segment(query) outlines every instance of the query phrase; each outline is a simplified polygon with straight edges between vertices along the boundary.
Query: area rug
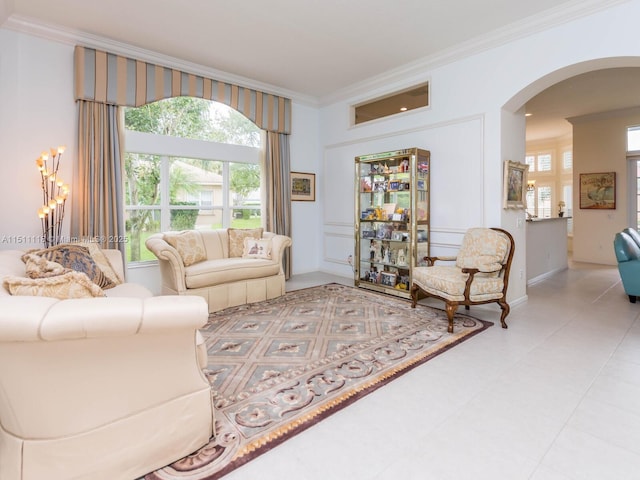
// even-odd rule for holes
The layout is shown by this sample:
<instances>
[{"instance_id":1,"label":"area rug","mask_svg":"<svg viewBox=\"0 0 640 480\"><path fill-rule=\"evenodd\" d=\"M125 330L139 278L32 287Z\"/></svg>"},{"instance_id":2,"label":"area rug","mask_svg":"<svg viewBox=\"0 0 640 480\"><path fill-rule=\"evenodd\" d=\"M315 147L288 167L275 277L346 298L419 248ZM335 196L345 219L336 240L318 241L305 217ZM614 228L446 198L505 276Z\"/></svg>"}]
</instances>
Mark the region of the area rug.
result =
<instances>
[{"instance_id":1,"label":"area rug","mask_svg":"<svg viewBox=\"0 0 640 480\"><path fill-rule=\"evenodd\" d=\"M217 479L411 369L487 328L493 324L456 313L453 334L446 333L448 322L444 311L421 305L412 310L410 301L336 283L290 292L274 300L227 309L212 315L202 331L208 350L208 365L205 373L211 384L216 410L216 438L195 453L144 477L148 480L210 480Z\"/></svg>"}]
</instances>

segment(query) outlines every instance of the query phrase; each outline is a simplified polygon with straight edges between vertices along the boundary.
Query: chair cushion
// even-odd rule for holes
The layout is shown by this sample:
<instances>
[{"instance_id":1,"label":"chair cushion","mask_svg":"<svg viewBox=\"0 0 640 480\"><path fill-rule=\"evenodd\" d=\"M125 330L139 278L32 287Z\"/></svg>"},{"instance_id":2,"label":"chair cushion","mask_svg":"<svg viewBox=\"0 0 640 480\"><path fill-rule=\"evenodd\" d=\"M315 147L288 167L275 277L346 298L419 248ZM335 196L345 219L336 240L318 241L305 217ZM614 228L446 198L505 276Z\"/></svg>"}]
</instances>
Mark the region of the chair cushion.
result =
<instances>
[{"instance_id":1,"label":"chair cushion","mask_svg":"<svg viewBox=\"0 0 640 480\"><path fill-rule=\"evenodd\" d=\"M503 263L507 260L510 247L510 243L509 239L499 232L488 228L471 228L466 232L460 249L457 256L456 265L459 268L476 268L483 272L495 272L490 275L496 277Z\"/></svg>"},{"instance_id":2,"label":"chair cushion","mask_svg":"<svg viewBox=\"0 0 640 480\"><path fill-rule=\"evenodd\" d=\"M447 300L456 301L465 301L464 292L467 279L469 274L463 273L459 267L455 266L434 265L430 267L417 267L413 269L413 282L419 286L425 292ZM471 285L470 296L470 300L476 302L502 298L504 285L503 279L493 274L486 274L480 273L475 275L474 280Z\"/></svg>"},{"instance_id":3,"label":"chair cushion","mask_svg":"<svg viewBox=\"0 0 640 480\"><path fill-rule=\"evenodd\" d=\"M185 268L185 281L187 288L191 289L200 288L205 288L217 285L231 283L238 281L261 278L278 275L281 266L276 261L272 260L252 258L231 258L229 259L209 260L195 264Z\"/></svg>"}]
</instances>

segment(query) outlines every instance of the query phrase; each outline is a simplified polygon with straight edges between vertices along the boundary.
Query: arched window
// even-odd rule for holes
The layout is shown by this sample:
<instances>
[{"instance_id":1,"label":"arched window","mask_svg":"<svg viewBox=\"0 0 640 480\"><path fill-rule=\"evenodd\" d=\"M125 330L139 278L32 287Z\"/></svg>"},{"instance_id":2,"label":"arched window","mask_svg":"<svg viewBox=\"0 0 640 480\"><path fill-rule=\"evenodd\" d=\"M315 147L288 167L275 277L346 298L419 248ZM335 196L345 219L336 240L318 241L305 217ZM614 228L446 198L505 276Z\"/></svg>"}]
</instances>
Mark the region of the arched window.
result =
<instances>
[{"instance_id":1,"label":"arched window","mask_svg":"<svg viewBox=\"0 0 640 480\"><path fill-rule=\"evenodd\" d=\"M124 177L126 234L129 241L125 247L127 262L153 261L155 257L146 248L144 243L150 234L169 230L204 229L229 227L249 228L261 225L260 158L261 131L252 122L232 108L216 102L192 97L174 97L125 110L125 159Z\"/></svg>"}]
</instances>

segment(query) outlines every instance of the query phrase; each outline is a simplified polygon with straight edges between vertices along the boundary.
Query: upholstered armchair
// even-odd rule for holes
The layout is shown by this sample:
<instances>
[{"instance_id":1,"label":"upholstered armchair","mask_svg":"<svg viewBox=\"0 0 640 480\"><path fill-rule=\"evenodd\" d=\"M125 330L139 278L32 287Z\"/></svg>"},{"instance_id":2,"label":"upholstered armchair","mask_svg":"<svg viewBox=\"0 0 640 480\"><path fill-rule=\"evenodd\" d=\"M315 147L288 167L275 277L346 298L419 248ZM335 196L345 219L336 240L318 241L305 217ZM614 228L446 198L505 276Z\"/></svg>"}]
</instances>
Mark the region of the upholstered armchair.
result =
<instances>
[{"instance_id":1,"label":"upholstered armchair","mask_svg":"<svg viewBox=\"0 0 640 480\"><path fill-rule=\"evenodd\" d=\"M619 272L625 293L627 294L631 303L636 303L636 297L640 295L640 245L635 238L640 237L636 231L632 229L626 229L621 232L616 233L614 240L614 249L618 265Z\"/></svg>"},{"instance_id":2,"label":"upholstered armchair","mask_svg":"<svg viewBox=\"0 0 640 480\"><path fill-rule=\"evenodd\" d=\"M178 296L56 299L39 296L0 296L0 480L132 480L189 455L207 443L214 432L214 411L210 386L202 371L204 360L203 353L197 346L199 340L198 329L206 323L208 316L206 302L197 297Z\"/></svg>"},{"instance_id":3,"label":"upholstered armchair","mask_svg":"<svg viewBox=\"0 0 640 480\"><path fill-rule=\"evenodd\" d=\"M414 308L420 297L433 297L445 302L449 324L448 331L453 333L453 317L459 305L464 305L467 310L473 305L497 302L502 310L500 321L503 328L508 328L505 320L511 309L506 300L510 269L515 247L513 237L507 231L497 228L471 228L465 233L460 250L456 256L425 257L428 266L414 268L411 288L412 304ZM436 265L436 261L447 261L456 263L443 265Z\"/></svg>"}]
</instances>

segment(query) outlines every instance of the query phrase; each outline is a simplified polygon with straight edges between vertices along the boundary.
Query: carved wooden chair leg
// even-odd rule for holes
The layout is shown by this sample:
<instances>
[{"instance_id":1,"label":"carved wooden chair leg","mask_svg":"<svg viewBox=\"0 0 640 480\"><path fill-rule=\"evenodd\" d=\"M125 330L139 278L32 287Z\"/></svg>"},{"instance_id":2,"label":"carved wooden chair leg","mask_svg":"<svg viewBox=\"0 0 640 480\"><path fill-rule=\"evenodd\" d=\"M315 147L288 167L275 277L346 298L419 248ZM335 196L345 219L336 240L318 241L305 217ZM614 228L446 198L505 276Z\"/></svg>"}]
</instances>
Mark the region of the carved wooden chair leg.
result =
<instances>
[{"instance_id":1,"label":"carved wooden chair leg","mask_svg":"<svg viewBox=\"0 0 640 480\"><path fill-rule=\"evenodd\" d=\"M503 300L499 300L498 302L502 310L501 319L500 319L502 327L503 328L508 328L508 325L507 325L505 320L510 311L510 307L507 302Z\"/></svg>"},{"instance_id":2,"label":"carved wooden chair leg","mask_svg":"<svg viewBox=\"0 0 640 480\"><path fill-rule=\"evenodd\" d=\"M411 289L411 297L412 299L411 308L415 308L418 300L418 294L419 288L418 286L414 284Z\"/></svg>"},{"instance_id":3,"label":"carved wooden chair leg","mask_svg":"<svg viewBox=\"0 0 640 480\"><path fill-rule=\"evenodd\" d=\"M449 323L448 326L448 333L453 333L453 321L454 315L458 307L458 303L456 302L450 302L452 303L447 302L446 305L446 311Z\"/></svg>"}]
</instances>

